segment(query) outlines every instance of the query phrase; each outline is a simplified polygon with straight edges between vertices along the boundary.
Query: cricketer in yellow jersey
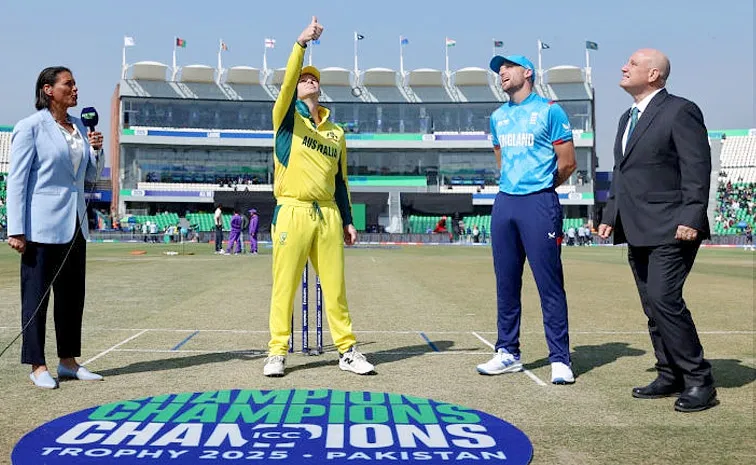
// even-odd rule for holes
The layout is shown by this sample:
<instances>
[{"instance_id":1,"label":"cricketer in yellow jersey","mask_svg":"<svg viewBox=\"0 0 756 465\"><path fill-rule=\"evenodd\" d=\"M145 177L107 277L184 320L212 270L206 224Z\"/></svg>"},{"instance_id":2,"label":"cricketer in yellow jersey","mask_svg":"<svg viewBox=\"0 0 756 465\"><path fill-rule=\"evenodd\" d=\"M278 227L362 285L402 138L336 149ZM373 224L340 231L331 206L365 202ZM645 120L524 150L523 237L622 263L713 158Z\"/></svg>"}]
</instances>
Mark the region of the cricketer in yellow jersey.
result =
<instances>
[{"instance_id":1,"label":"cricketer in yellow jersey","mask_svg":"<svg viewBox=\"0 0 756 465\"><path fill-rule=\"evenodd\" d=\"M294 299L308 257L320 279L326 317L333 341L340 354L339 368L361 374L374 373L374 368L355 347L356 342L347 303L344 273L344 244L353 245L358 236L353 225L347 178L346 143L343 130L329 119L329 110L319 105L320 73L314 66L302 67L306 47L310 41L319 39L323 29L314 16L294 45L288 61L280 93L273 107L274 143L274 194L277 200L271 228L273 248L273 283L269 321L271 337L264 372L264 376L283 376L290 334Z\"/></svg>"}]
</instances>

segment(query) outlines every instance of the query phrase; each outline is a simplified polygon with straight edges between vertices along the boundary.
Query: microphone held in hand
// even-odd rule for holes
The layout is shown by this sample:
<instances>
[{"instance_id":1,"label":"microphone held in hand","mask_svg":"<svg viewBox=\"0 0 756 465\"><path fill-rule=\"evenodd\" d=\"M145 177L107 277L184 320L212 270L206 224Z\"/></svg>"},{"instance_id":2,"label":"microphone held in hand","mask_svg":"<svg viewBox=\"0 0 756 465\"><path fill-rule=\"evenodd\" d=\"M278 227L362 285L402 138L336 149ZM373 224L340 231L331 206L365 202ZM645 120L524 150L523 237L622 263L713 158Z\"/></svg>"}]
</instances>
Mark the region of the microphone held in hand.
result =
<instances>
[{"instance_id":1,"label":"microphone held in hand","mask_svg":"<svg viewBox=\"0 0 756 465\"><path fill-rule=\"evenodd\" d=\"M88 128L90 132L94 132L95 128L99 121L97 110L93 107L86 107L82 109L81 115L81 119L84 126Z\"/></svg>"}]
</instances>

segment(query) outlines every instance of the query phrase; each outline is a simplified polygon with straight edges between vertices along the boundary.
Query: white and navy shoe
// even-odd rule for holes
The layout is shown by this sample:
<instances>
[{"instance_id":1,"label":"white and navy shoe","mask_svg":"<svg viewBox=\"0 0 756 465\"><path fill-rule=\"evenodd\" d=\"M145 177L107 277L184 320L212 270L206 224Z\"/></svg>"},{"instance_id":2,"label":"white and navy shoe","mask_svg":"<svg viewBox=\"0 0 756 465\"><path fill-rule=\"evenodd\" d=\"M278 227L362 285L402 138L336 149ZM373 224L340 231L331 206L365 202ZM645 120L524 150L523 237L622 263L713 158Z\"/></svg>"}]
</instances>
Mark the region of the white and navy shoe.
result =
<instances>
[{"instance_id":1,"label":"white and navy shoe","mask_svg":"<svg viewBox=\"0 0 756 465\"><path fill-rule=\"evenodd\" d=\"M518 372L522 371L523 367L519 357L509 353L506 349L500 348L488 362L477 365L477 371L483 375L496 375L500 374Z\"/></svg>"},{"instance_id":2,"label":"white and navy shoe","mask_svg":"<svg viewBox=\"0 0 756 465\"><path fill-rule=\"evenodd\" d=\"M91 372L84 367L80 366L75 370L68 368L61 364L59 364L58 369L58 377L61 379L74 379L84 381L98 381L103 379L103 376Z\"/></svg>"},{"instance_id":3,"label":"white and navy shoe","mask_svg":"<svg viewBox=\"0 0 756 465\"><path fill-rule=\"evenodd\" d=\"M339 369L346 371L350 371L361 375L374 374L375 366L369 363L364 355L356 350L353 345L348 351L339 355Z\"/></svg>"},{"instance_id":4,"label":"white and navy shoe","mask_svg":"<svg viewBox=\"0 0 756 465\"><path fill-rule=\"evenodd\" d=\"M570 366L564 363L560 362L551 363L552 374L551 379L552 384L558 385L562 385L571 384L575 383L575 378Z\"/></svg>"}]
</instances>

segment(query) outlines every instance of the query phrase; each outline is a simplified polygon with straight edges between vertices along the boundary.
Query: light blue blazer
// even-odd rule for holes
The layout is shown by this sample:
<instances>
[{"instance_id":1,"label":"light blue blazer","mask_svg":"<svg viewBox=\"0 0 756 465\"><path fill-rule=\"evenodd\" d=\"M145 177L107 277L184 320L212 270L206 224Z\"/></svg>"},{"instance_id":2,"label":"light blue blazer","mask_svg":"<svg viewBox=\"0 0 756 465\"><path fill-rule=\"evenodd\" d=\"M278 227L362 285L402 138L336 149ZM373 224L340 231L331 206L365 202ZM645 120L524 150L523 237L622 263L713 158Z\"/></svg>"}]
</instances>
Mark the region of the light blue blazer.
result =
<instances>
[{"instance_id":1,"label":"light blue blazer","mask_svg":"<svg viewBox=\"0 0 756 465\"><path fill-rule=\"evenodd\" d=\"M77 172L75 172L68 145L50 112L46 108L18 122L13 131L11 144L10 167L7 182L7 235L24 235L27 241L50 244L63 244L72 241L76 227L77 213L81 223L82 235L88 239L88 223L84 193L84 182L96 182L104 162L104 156L94 153L88 142L86 129L78 118L70 117L82 135L84 142L84 155Z\"/></svg>"}]
</instances>

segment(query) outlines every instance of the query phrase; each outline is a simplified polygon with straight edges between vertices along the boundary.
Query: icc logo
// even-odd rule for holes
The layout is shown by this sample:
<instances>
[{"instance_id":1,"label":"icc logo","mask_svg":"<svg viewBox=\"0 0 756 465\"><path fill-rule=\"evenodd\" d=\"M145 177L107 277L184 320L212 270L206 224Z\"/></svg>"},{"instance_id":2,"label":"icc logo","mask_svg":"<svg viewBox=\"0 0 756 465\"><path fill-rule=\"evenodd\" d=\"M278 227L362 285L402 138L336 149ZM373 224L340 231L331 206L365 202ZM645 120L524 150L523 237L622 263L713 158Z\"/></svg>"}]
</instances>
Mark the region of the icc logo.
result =
<instances>
[{"instance_id":1,"label":"icc logo","mask_svg":"<svg viewBox=\"0 0 756 465\"><path fill-rule=\"evenodd\" d=\"M285 244L287 237L287 232L281 232L279 236L279 241L280 245L285 245Z\"/></svg>"}]
</instances>

